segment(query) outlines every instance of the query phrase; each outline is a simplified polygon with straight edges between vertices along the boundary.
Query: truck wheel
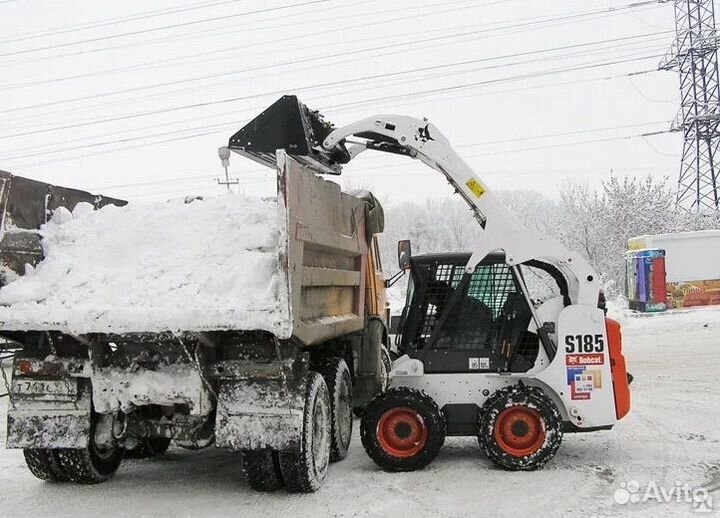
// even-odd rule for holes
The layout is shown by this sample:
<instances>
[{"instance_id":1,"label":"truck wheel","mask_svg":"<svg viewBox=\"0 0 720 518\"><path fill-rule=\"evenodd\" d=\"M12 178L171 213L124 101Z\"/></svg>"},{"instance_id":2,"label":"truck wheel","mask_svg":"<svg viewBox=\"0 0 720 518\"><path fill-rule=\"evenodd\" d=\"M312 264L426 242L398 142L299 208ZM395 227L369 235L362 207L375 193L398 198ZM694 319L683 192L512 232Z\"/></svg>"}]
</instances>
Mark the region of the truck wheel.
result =
<instances>
[{"instance_id":1,"label":"truck wheel","mask_svg":"<svg viewBox=\"0 0 720 518\"><path fill-rule=\"evenodd\" d=\"M141 439L136 447L125 451L124 458L131 459L142 459L160 456L166 452L170 445L171 439L162 437L154 437Z\"/></svg>"},{"instance_id":2,"label":"truck wheel","mask_svg":"<svg viewBox=\"0 0 720 518\"><path fill-rule=\"evenodd\" d=\"M437 405L432 398L420 391L409 387L398 387L389 390L379 395L370 402L361 421L361 437L364 448L373 461L384 470L393 472L417 470L427 466L437 455L445 440L446 430L445 421Z\"/></svg>"},{"instance_id":3,"label":"truck wheel","mask_svg":"<svg viewBox=\"0 0 720 518\"><path fill-rule=\"evenodd\" d=\"M241 452L243 472L245 479L250 487L258 491L267 492L274 491L280 489L283 485L282 473L280 467L279 454L273 450L267 449L262 450L245 450Z\"/></svg>"},{"instance_id":4,"label":"truck wheel","mask_svg":"<svg viewBox=\"0 0 720 518\"><path fill-rule=\"evenodd\" d=\"M335 462L345 458L351 441L353 420L352 396L353 390L350 371L345 361L339 358L333 358L326 363L321 370L324 379L327 384L331 406L331 428L330 461Z\"/></svg>"},{"instance_id":5,"label":"truck wheel","mask_svg":"<svg viewBox=\"0 0 720 518\"><path fill-rule=\"evenodd\" d=\"M331 420L330 401L326 383L320 374L311 371L307 379L305 403L303 414L303 428L297 448L281 451L279 457L281 470L287 490L293 492L314 492L320 487L327 473L329 463L331 436Z\"/></svg>"},{"instance_id":6,"label":"truck wheel","mask_svg":"<svg viewBox=\"0 0 720 518\"><path fill-rule=\"evenodd\" d=\"M123 458L124 451L120 446L102 447L95 442L94 422L91 427L89 443L87 447L79 449L57 449L60 467L71 481L80 484L97 484L107 480L115 474Z\"/></svg>"},{"instance_id":7,"label":"truck wheel","mask_svg":"<svg viewBox=\"0 0 720 518\"><path fill-rule=\"evenodd\" d=\"M50 449L35 449L25 448L23 452L26 463L29 469L34 476L39 479L48 481L63 482L68 480L67 476L60 466L56 450Z\"/></svg>"},{"instance_id":8,"label":"truck wheel","mask_svg":"<svg viewBox=\"0 0 720 518\"><path fill-rule=\"evenodd\" d=\"M555 404L540 388L517 385L497 391L483 405L479 421L479 441L482 448L491 461L504 469L516 471L520 470L527 471L538 469L554 456L560 445L562 438L562 418Z\"/></svg>"}]
</instances>

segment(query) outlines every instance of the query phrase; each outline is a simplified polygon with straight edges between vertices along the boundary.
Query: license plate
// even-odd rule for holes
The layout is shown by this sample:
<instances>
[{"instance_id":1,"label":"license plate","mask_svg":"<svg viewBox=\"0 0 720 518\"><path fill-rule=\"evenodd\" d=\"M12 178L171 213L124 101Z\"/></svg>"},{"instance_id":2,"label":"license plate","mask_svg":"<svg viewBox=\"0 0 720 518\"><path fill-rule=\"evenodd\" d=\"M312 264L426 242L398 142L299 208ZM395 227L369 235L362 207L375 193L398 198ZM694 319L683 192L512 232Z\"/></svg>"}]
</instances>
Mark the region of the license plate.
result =
<instances>
[{"instance_id":1,"label":"license plate","mask_svg":"<svg viewBox=\"0 0 720 518\"><path fill-rule=\"evenodd\" d=\"M64 400L72 401L76 399L78 392L76 380L73 379L65 381L61 380L44 380L21 378L13 380L13 395L17 397L26 397L36 399L41 399Z\"/></svg>"}]
</instances>

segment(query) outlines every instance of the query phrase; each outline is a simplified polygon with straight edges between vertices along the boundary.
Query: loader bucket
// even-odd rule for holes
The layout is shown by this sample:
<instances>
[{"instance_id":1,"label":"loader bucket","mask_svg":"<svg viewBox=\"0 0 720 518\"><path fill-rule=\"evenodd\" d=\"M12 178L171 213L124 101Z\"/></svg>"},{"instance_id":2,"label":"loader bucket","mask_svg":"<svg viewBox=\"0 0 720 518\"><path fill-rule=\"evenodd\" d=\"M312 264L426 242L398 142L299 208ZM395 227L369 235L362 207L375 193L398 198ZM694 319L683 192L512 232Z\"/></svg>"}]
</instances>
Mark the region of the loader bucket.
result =
<instances>
[{"instance_id":1,"label":"loader bucket","mask_svg":"<svg viewBox=\"0 0 720 518\"><path fill-rule=\"evenodd\" d=\"M323 141L334 129L331 124L323 120L322 115L309 109L293 95L286 95L279 99L232 136L229 140L228 148L255 161L272 168L276 168L276 151L281 148L297 159L319 168L321 172L332 174L340 174L340 164L349 161L343 156L344 148L331 152L324 151L321 147Z\"/></svg>"}]
</instances>

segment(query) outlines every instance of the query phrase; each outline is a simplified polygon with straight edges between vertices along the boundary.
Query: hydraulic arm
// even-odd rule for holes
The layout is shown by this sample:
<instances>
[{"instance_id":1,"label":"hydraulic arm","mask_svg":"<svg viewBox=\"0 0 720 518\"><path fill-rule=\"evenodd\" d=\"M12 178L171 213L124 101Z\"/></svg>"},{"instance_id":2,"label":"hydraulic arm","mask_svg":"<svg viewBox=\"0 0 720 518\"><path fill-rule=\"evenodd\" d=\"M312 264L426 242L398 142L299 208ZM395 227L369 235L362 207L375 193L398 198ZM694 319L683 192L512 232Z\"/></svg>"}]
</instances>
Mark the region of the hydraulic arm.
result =
<instances>
[{"instance_id":1,"label":"hydraulic arm","mask_svg":"<svg viewBox=\"0 0 720 518\"><path fill-rule=\"evenodd\" d=\"M492 251L501 250L505 251L507 264L514 267L534 258L553 265L566 276L571 303L597 306L600 289L598 276L583 257L569 250L554 238L529 230L509 212L488 187L452 147L446 137L430 122L406 116L392 115L373 116L336 129L317 112L310 110L294 96L284 96L231 138L228 148L270 167L274 167L274 149L284 149L328 174L341 174L342 166L364 151L372 150L404 155L419 160L442 174L471 209L481 228L480 238L474 247L466 270L471 273L479 262Z\"/></svg>"}]
</instances>

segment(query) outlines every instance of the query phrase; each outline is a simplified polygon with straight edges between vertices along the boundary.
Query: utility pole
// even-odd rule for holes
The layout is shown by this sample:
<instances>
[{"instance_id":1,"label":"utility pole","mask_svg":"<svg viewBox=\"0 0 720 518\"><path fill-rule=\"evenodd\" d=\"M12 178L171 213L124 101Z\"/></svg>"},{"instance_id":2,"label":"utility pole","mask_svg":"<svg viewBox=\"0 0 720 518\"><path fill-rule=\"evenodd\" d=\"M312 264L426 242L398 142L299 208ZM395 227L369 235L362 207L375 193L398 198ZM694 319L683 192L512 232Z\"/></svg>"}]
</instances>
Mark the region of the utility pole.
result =
<instances>
[{"instance_id":1,"label":"utility pole","mask_svg":"<svg viewBox=\"0 0 720 518\"><path fill-rule=\"evenodd\" d=\"M225 178L224 182L221 178L216 178L217 183L220 185L225 185L230 193L231 191L231 185L239 185L239 179L237 178L230 179L228 169L229 167L230 149L226 147L220 147L218 150L218 155L220 159L225 172Z\"/></svg>"},{"instance_id":2,"label":"utility pole","mask_svg":"<svg viewBox=\"0 0 720 518\"><path fill-rule=\"evenodd\" d=\"M662 70L678 70L680 78L681 106L670 130L682 132L684 137L677 196L677 206L698 214L710 214L720 212L720 154L720 78L718 72L718 38L715 27L714 0L664 0L673 2L676 22L676 38L670 50L658 67Z\"/></svg>"}]
</instances>

